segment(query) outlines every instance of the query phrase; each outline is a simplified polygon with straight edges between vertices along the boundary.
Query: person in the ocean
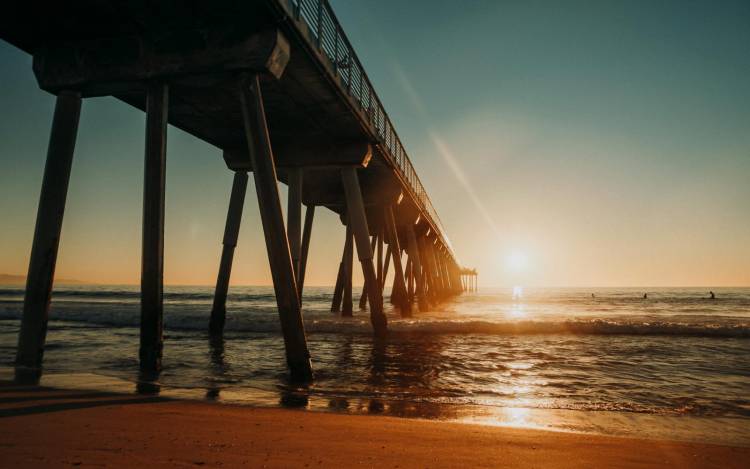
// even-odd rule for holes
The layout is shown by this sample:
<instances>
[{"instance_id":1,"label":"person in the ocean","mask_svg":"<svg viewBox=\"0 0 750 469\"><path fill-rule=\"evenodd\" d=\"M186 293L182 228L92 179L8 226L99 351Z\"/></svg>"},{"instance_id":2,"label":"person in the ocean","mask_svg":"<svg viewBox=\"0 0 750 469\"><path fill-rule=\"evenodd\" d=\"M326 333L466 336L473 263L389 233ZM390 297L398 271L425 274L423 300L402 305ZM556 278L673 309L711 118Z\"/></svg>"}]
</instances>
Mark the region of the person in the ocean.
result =
<instances>
[{"instance_id":1,"label":"person in the ocean","mask_svg":"<svg viewBox=\"0 0 750 469\"><path fill-rule=\"evenodd\" d=\"M593 292L591 295L592 300L593 299L595 298L595 294Z\"/></svg>"},{"instance_id":2,"label":"person in the ocean","mask_svg":"<svg viewBox=\"0 0 750 469\"><path fill-rule=\"evenodd\" d=\"M644 292L643 299L648 299L648 295L649 294L645 293Z\"/></svg>"},{"instance_id":3,"label":"person in the ocean","mask_svg":"<svg viewBox=\"0 0 750 469\"><path fill-rule=\"evenodd\" d=\"M715 299L715 295L713 291L711 291L709 292L710 298L711 299L713 299L711 300Z\"/></svg>"}]
</instances>

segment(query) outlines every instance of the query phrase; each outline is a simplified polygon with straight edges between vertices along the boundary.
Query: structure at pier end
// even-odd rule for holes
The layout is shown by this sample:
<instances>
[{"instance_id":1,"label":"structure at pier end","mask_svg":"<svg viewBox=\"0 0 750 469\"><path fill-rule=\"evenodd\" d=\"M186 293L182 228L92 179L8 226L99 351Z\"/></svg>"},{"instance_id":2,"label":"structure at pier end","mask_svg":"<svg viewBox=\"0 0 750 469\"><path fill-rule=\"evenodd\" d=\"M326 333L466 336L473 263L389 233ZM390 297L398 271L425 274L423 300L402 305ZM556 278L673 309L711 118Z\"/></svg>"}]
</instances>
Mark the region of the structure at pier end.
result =
<instances>
[{"instance_id":1,"label":"structure at pier end","mask_svg":"<svg viewBox=\"0 0 750 469\"><path fill-rule=\"evenodd\" d=\"M327 0L266 0L144 3L106 0L73 5L62 2L28 2L5 12L0 21L0 38L33 55L33 69L40 87L57 97L31 254L16 361L16 378L29 383L40 378L56 258L82 101L88 97L111 96L146 112L142 248L140 368L146 377L160 372L163 346L162 317L166 147L168 123L223 150L224 164L234 173L214 301L209 323L211 335L220 335L224 328L226 299L249 174L254 180L290 373L294 380L309 381L313 375L302 317L301 299L315 210L321 206L338 214L346 233L331 309L344 315L353 314L352 277L355 251L366 282L358 306L368 308L375 335L387 335L387 319L383 309L385 282L391 264L394 272L389 301L406 317L469 289L467 271L461 268L439 218L393 126ZM277 182L288 185L287 223L285 227Z\"/></svg>"}]
</instances>

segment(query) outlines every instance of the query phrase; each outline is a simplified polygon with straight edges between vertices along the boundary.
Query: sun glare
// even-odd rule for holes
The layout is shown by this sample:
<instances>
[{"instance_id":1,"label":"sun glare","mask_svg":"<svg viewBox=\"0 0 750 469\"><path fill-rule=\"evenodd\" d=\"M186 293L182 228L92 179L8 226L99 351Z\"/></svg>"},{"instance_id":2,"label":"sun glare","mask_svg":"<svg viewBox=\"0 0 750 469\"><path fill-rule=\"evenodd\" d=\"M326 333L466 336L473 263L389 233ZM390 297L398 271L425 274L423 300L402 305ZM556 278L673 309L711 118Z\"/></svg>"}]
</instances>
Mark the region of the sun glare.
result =
<instances>
[{"instance_id":1,"label":"sun glare","mask_svg":"<svg viewBox=\"0 0 750 469\"><path fill-rule=\"evenodd\" d=\"M528 266L528 258L524 252L516 250L509 253L506 259L506 266L508 270L515 273L519 273L525 271Z\"/></svg>"}]
</instances>

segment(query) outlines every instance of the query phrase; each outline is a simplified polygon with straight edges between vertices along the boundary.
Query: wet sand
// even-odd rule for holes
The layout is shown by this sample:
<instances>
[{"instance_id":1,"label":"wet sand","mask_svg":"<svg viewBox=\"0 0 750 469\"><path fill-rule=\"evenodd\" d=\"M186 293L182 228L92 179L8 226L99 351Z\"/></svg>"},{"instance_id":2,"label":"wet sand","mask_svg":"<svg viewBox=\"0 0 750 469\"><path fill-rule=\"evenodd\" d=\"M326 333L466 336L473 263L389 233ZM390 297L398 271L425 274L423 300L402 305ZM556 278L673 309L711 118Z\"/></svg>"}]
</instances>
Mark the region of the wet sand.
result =
<instances>
[{"instance_id":1,"label":"wet sand","mask_svg":"<svg viewBox=\"0 0 750 469\"><path fill-rule=\"evenodd\" d=\"M425 467L545 467L549 468L616 467L744 468L750 459L750 448L694 443L648 440L373 416L350 415L181 401L138 395L19 387L7 384L0 385L0 466L5 467L197 467L360 467L396 468Z\"/></svg>"}]
</instances>

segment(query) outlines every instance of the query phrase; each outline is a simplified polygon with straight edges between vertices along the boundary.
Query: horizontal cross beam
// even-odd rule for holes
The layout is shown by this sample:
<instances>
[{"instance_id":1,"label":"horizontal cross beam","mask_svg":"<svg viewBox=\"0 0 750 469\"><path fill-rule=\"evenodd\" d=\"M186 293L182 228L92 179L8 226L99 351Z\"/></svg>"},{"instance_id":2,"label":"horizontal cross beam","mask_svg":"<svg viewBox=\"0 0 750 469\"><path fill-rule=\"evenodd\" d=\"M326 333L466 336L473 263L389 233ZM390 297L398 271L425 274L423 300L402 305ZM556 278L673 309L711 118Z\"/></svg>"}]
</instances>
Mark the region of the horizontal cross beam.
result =
<instances>
[{"instance_id":1,"label":"horizontal cross beam","mask_svg":"<svg viewBox=\"0 0 750 469\"><path fill-rule=\"evenodd\" d=\"M40 48L34 55L33 68L40 88L55 94L62 90L76 90L87 96L105 96L142 87L147 80L168 80L214 74L225 75L229 72L244 70L271 74L277 78L281 76L289 60L290 46L286 38L276 28L253 32L240 32L229 30L194 30L164 31L156 35L142 36L127 36L89 40L51 43Z\"/></svg>"}]
</instances>

